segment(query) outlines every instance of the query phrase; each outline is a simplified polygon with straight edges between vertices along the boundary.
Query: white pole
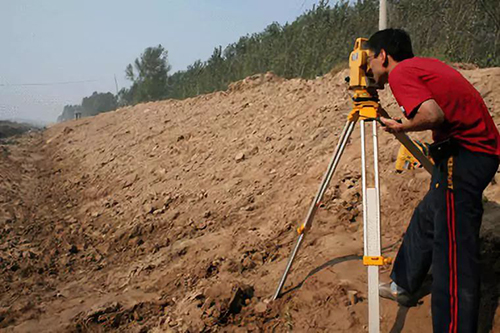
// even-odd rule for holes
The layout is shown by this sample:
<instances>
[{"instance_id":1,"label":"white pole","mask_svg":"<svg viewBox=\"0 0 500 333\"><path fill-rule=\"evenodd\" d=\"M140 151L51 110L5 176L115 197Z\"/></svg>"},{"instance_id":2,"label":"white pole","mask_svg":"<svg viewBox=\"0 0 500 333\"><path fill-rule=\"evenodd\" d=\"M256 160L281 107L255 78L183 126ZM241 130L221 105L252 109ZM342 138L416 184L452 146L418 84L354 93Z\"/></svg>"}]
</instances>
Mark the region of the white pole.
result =
<instances>
[{"instance_id":1,"label":"white pole","mask_svg":"<svg viewBox=\"0 0 500 333\"><path fill-rule=\"evenodd\" d=\"M117 82L116 75L114 75L114 78L116 90L116 95L118 95L119 89L118 91L118 86Z\"/></svg>"},{"instance_id":2,"label":"white pole","mask_svg":"<svg viewBox=\"0 0 500 333\"><path fill-rule=\"evenodd\" d=\"M379 30L382 30L387 29L387 4L386 0L380 0L379 20Z\"/></svg>"}]
</instances>

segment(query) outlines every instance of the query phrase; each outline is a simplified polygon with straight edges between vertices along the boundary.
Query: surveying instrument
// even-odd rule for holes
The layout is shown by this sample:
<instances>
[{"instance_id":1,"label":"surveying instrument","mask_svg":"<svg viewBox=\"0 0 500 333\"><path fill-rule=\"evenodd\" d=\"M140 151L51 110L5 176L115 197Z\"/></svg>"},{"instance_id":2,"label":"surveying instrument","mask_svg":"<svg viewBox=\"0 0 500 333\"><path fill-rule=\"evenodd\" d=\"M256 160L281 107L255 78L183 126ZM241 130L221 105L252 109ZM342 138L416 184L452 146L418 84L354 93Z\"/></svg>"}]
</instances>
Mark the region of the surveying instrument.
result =
<instances>
[{"instance_id":1,"label":"surveying instrument","mask_svg":"<svg viewBox=\"0 0 500 333\"><path fill-rule=\"evenodd\" d=\"M364 234L364 247L363 264L368 268L368 296L369 316L368 320L370 333L378 333L380 329L379 306L379 266L390 263L390 258L383 257L381 253L380 218L380 200L378 160L377 122L381 122L379 116L390 118L387 112L380 107L377 89L384 88L377 86L373 78L367 75L370 69L367 60L369 52L366 38L358 38L349 59L350 75L348 80L349 84L349 89L353 91L353 107L347 118L347 122L342 132L341 136L318 191L311 205L304 223L297 229L298 239L289 259L284 273L273 297L273 301L279 297L295 258L306 234L312 226L313 218L319 207L328 185L338 165L342 155L357 122L360 121L361 146L362 180L363 226ZM401 143L428 172L432 173L433 164L424 154L419 147L405 133L395 133L396 137ZM365 130L365 123L372 123L373 161L373 179L367 179L367 168ZM368 181L372 187L367 187Z\"/></svg>"}]
</instances>

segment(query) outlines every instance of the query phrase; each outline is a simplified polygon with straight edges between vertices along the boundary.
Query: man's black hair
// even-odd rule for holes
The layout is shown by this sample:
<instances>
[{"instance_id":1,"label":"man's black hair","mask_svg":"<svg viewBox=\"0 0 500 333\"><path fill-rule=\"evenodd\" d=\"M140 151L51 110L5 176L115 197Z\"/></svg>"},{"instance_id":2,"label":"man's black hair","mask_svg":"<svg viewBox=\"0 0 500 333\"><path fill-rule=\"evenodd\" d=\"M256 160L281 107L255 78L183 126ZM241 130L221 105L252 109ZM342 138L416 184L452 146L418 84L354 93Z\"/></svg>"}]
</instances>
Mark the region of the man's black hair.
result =
<instances>
[{"instance_id":1,"label":"man's black hair","mask_svg":"<svg viewBox=\"0 0 500 333\"><path fill-rule=\"evenodd\" d=\"M391 28L376 32L368 39L368 48L374 52L374 56L377 57L380 53L381 49L384 49L386 53L392 57L397 62L414 57L410 36L404 30Z\"/></svg>"}]
</instances>

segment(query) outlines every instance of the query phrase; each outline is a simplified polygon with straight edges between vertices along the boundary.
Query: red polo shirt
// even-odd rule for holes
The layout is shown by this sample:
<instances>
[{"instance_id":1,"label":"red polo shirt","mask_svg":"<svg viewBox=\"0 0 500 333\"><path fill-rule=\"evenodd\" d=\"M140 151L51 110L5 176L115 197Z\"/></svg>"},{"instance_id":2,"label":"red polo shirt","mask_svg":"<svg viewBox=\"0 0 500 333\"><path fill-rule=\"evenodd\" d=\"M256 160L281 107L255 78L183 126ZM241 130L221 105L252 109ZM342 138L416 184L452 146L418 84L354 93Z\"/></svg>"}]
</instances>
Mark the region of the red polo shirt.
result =
<instances>
[{"instance_id":1,"label":"red polo shirt","mask_svg":"<svg viewBox=\"0 0 500 333\"><path fill-rule=\"evenodd\" d=\"M401 108L408 118L413 118L419 107L425 100L434 99L444 112L445 122L438 128L433 130L433 140L437 142L450 138L454 138L463 146L472 151L481 152L500 156L500 134L479 92L456 70L436 59L415 57L401 62L389 73L389 82L392 92Z\"/></svg>"}]
</instances>

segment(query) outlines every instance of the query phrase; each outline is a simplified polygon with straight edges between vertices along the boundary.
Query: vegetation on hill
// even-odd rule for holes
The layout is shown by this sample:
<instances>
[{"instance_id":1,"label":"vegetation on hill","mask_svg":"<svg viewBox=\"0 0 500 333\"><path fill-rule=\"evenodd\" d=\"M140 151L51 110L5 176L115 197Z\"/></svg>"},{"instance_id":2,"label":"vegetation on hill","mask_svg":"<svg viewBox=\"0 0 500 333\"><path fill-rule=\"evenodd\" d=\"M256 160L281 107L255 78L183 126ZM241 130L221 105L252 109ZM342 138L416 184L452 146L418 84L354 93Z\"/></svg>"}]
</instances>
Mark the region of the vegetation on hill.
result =
<instances>
[{"instance_id":1,"label":"vegetation on hill","mask_svg":"<svg viewBox=\"0 0 500 333\"><path fill-rule=\"evenodd\" d=\"M116 96L109 92L105 93L100 93L94 92L91 96L85 97L82 100L81 105L66 105L63 110L63 113L59 116L57 120L58 122L70 120L75 119L75 113L80 113L82 117L87 117L96 115L100 113L109 111L113 110L117 108L117 100Z\"/></svg>"},{"instance_id":2,"label":"vegetation on hill","mask_svg":"<svg viewBox=\"0 0 500 333\"><path fill-rule=\"evenodd\" d=\"M324 74L344 63L352 49L355 38L362 36L368 37L378 29L378 0L359 0L353 3L343 0L331 4L326 0L322 0L291 23L281 24L274 22L261 32L241 37L238 41L228 45L215 47L208 61L197 60L185 70L169 74L168 52L161 45L147 48L135 62L126 67L126 76L132 83L131 87L122 89L117 96L117 103L121 106L169 98L181 99L228 88L228 84L256 73L271 71L281 77L290 78L294 77L311 78ZM497 0L419 0L388 0L388 26L402 29L410 32L416 55L436 57L445 61L473 63L481 67L500 66L500 7Z\"/></svg>"},{"instance_id":3,"label":"vegetation on hill","mask_svg":"<svg viewBox=\"0 0 500 333\"><path fill-rule=\"evenodd\" d=\"M25 123L21 123L9 121L0 120L0 141L3 139L13 136L25 133L26 132L36 129L36 127L32 125Z\"/></svg>"}]
</instances>

